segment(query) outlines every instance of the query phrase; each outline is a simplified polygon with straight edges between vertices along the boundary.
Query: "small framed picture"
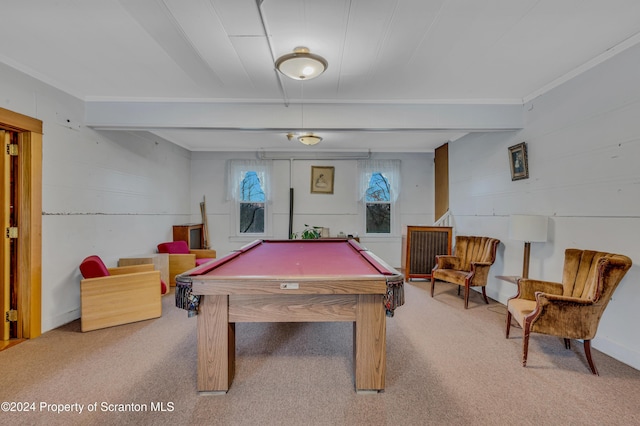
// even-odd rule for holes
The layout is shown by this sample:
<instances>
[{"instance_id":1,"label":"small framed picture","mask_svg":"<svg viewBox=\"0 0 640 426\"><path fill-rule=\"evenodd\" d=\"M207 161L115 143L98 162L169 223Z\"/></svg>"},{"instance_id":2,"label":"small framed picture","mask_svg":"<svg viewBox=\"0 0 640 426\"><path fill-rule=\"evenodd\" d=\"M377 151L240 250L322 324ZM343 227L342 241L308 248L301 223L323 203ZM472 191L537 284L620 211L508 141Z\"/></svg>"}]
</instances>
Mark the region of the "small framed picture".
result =
<instances>
[{"instance_id":1,"label":"small framed picture","mask_svg":"<svg viewBox=\"0 0 640 426\"><path fill-rule=\"evenodd\" d=\"M334 190L334 167L324 166L311 166L311 193L326 194L333 194Z\"/></svg>"},{"instance_id":2,"label":"small framed picture","mask_svg":"<svg viewBox=\"0 0 640 426\"><path fill-rule=\"evenodd\" d=\"M509 153L509 157L512 181L523 179L527 179L529 176L528 166L527 151L526 142L522 142L508 148Z\"/></svg>"}]
</instances>

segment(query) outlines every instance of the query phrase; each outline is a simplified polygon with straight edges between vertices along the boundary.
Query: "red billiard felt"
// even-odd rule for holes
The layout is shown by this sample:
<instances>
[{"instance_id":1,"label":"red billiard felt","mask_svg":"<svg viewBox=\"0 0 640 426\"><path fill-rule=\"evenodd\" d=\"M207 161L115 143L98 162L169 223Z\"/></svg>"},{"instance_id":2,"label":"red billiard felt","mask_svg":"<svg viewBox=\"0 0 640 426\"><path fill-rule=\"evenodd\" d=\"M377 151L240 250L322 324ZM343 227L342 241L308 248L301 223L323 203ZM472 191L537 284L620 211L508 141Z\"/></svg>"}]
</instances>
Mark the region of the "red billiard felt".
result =
<instances>
[{"instance_id":1,"label":"red billiard felt","mask_svg":"<svg viewBox=\"0 0 640 426\"><path fill-rule=\"evenodd\" d=\"M191 272L191 276L211 274L218 276L318 276L392 274L359 245L350 241L312 240L293 240L271 241L267 240L245 246L240 250L206 265Z\"/></svg>"}]
</instances>

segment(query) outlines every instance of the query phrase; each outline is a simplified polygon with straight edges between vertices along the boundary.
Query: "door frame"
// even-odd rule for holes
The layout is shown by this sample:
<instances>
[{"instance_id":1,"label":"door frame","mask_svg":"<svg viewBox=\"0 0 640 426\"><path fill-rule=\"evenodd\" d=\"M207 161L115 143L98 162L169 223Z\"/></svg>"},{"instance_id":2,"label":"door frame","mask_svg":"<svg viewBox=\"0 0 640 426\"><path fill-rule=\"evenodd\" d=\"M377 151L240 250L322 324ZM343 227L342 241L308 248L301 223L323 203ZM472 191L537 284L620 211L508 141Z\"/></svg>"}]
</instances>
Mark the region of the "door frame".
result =
<instances>
[{"instance_id":1,"label":"door frame","mask_svg":"<svg viewBox=\"0 0 640 426\"><path fill-rule=\"evenodd\" d=\"M434 221L439 220L449 209L449 178L448 155L448 143L446 143L435 149L434 156L434 213Z\"/></svg>"},{"instance_id":2,"label":"door frame","mask_svg":"<svg viewBox=\"0 0 640 426\"><path fill-rule=\"evenodd\" d=\"M41 333L42 237L42 169L43 147L42 121L31 117L0 108L0 128L17 133L18 155L18 173L16 185L18 235L17 244L18 267L16 273L16 285L18 313L17 339L28 339L38 337ZM6 314L2 313L2 321Z\"/></svg>"}]
</instances>

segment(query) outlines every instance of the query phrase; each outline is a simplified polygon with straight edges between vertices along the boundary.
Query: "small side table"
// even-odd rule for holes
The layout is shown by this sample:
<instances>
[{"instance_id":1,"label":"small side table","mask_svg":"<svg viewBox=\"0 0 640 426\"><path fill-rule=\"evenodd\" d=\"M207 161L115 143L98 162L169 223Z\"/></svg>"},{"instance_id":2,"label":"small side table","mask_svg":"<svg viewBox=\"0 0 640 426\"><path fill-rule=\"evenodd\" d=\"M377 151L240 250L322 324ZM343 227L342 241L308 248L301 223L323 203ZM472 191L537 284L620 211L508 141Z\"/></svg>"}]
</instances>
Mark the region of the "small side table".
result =
<instances>
[{"instance_id":1,"label":"small side table","mask_svg":"<svg viewBox=\"0 0 640 426\"><path fill-rule=\"evenodd\" d=\"M153 264L156 270L160 271L161 279L169 286L170 279L169 278L169 255L165 253L151 253L153 254L134 255L120 258L118 262L118 266L127 266L145 264Z\"/></svg>"}]
</instances>

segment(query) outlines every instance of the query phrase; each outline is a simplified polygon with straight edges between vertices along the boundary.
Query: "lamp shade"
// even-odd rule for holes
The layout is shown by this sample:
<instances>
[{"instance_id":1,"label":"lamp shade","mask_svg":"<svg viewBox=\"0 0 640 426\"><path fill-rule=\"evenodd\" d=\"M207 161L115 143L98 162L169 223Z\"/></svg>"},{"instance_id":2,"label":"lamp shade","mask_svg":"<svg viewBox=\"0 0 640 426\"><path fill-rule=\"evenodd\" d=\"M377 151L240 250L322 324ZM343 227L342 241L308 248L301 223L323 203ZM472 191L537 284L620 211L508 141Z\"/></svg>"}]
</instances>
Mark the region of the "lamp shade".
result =
<instances>
[{"instance_id":1,"label":"lamp shade","mask_svg":"<svg viewBox=\"0 0 640 426\"><path fill-rule=\"evenodd\" d=\"M275 63L276 68L283 74L288 77L297 80L307 80L312 79L322 74L326 69L328 65L327 61L320 56L310 53L308 48L304 47L296 47L292 53L279 57Z\"/></svg>"},{"instance_id":2,"label":"lamp shade","mask_svg":"<svg viewBox=\"0 0 640 426\"><path fill-rule=\"evenodd\" d=\"M309 133L310 134L306 134L298 136L297 140L303 144L311 146L311 145L315 145L320 142L322 141L322 137Z\"/></svg>"},{"instance_id":3,"label":"lamp shade","mask_svg":"<svg viewBox=\"0 0 640 426\"><path fill-rule=\"evenodd\" d=\"M548 219L546 216L530 215L510 215L509 236L510 239L518 240L528 242L543 242L547 241L548 223Z\"/></svg>"}]
</instances>

